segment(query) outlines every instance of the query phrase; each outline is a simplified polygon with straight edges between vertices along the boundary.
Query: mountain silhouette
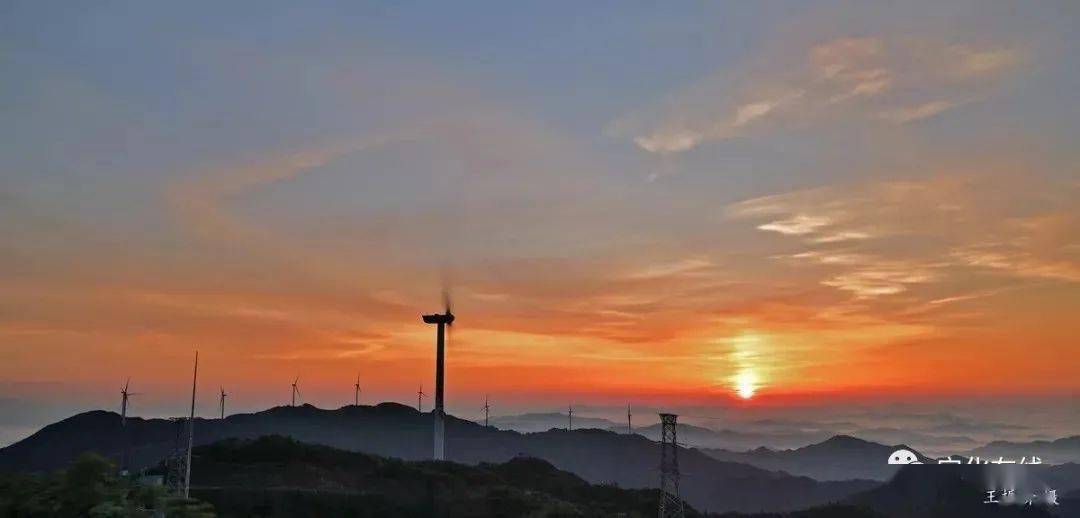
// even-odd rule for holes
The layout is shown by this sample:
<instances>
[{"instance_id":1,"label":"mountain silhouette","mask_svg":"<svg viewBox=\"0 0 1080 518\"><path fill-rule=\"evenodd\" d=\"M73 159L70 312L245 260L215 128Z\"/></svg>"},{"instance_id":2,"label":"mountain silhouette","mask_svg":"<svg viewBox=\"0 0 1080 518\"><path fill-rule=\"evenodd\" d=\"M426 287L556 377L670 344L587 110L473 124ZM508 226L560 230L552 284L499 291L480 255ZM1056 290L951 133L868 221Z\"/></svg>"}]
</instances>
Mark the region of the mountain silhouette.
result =
<instances>
[{"instance_id":1,"label":"mountain silhouette","mask_svg":"<svg viewBox=\"0 0 1080 518\"><path fill-rule=\"evenodd\" d=\"M213 504L217 513L226 516L384 516L407 517L450 516L527 516L636 517L655 516L659 496L657 489L625 489L608 485L594 485L539 458L518 457L501 464L483 463L472 467L450 462L404 461L303 443L281 436L267 436L252 440L229 439L196 448L193 452L192 496ZM701 516L695 509L687 507L687 517Z\"/></svg>"},{"instance_id":2,"label":"mountain silhouette","mask_svg":"<svg viewBox=\"0 0 1080 518\"><path fill-rule=\"evenodd\" d=\"M679 443L698 448L712 448L741 451L766 445L771 447L782 448L798 447L826 440L834 433L826 431L784 431L754 432L725 429L720 430L683 423L678 423L677 428ZM635 433L659 442L662 428L658 423L633 429ZM615 426L608 429L618 432L625 432L625 426Z\"/></svg>"},{"instance_id":3,"label":"mountain silhouette","mask_svg":"<svg viewBox=\"0 0 1080 518\"><path fill-rule=\"evenodd\" d=\"M1019 459L1025 457L1039 456L1044 463L1060 464L1069 463L1080 463L1080 434L1051 441L1041 440L1025 442L995 441L978 448L974 449L967 453L968 456L978 456L984 459L996 459L1000 457Z\"/></svg>"},{"instance_id":4,"label":"mountain silhouette","mask_svg":"<svg viewBox=\"0 0 1080 518\"><path fill-rule=\"evenodd\" d=\"M837 435L823 442L789 450L775 450L760 448L744 452L735 452L719 449L700 449L707 454L719 460L749 464L765 469L782 471L795 475L807 476L819 480L843 480L856 479L889 480L898 470L899 466L886 463L890 454L900 448L915 452L923 463L931 460L905 445L888 446L844 435Z\"/></svg>"},{"instance_id":5,"label":"mountain silhouette","mask_svg":"<svg viewBox=\"0 0 1080 518\"><path fill-rule=\"evenodd\" d=\"M568 415L551 411L551 413L530 413L514 415L491 417L489 421L491 425L501 429L518 431L524 433L545 431L555 428L566 428L568 424ZM585 428L593 428L608 429L616 426L616 423L606 419L586 417L574 417L573 422L574 429Z\"/></svg>"},{"instance_id":6,"label":"mountain silhouette","mask_svg":"<svg viewBox=\"0 0 1080 518\"><path fill-rule=\"evenodd\" d=\"M640 435L621 434L597 429L554 430L526 434L489 427L448 416L446 423L446 459L466 464L503 463L520 456L540 458L589 482L615 484L627 488L656 488L659 480L659 444ZM198 446L229 438L253 439L266 435L283 435L303 442L407 460L426 460L432 456L432 415L419 413L413 408L393 403L385 403L374 406L348 406L332 411L309 406L277 407L257 413L233 415L223 419L196 419L194 440ZM80 414L48 426L24 440L0 450L0 471L36 471L60 468L85 451L94 451L124 462L133 470L158 464L176 445L181 424L164 419L129 418L123 428L116 412L96 411ZM684 475L681 488L684 499L699 509L745 511L798 509L837 500L875 486L877 482L865 480L822 482L738 463L716 460L695 449L679 448L679 460Z\"/></svg>"},{"instance_id":7,"label":"mountain silhouette","mask_svg":"<svg viewBox=\"0 0 1080 518\"><path fill-rule=\"evenodd\" d=\"M1027 507L1021 499L1013 505L985 503L989 488L1000 489L1015 477L1004 476L1003 470L1015 470L1015 467L976 465L950 465L927 464L903 466L893 478L887 483L846 499L846 503L866 507L890 518L940 518L1045 517L1055 516L1061 506L1051 508L1039 503ZM1044 488L1041 473L1050 466L1031 466L1024 487ZM1017 495L1027 495L1026 491L1017 487Z\"/></svg>"}]
</instances>

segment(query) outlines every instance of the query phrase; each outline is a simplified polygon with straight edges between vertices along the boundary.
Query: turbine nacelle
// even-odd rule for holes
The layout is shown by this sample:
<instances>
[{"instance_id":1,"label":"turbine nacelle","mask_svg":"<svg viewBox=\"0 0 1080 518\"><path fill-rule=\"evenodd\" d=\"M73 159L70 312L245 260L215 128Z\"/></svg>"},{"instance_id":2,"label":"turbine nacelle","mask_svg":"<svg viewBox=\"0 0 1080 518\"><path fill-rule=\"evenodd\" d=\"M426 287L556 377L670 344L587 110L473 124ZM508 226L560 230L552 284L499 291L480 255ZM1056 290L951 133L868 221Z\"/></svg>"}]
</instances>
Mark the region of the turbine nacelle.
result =
<instances>
[{"instance_id":1,"label":"turbine nacelle","mask_svg":"<svg viewBox=\"0 0 1080 518\"><path fill-rule=\"evenodd\" d=\"M454 315L448 310L443 314L438 314L422 315L423 321L428 324L444 324L448 325L452 324L455 318Z\"/></svg>"}]
</instances>

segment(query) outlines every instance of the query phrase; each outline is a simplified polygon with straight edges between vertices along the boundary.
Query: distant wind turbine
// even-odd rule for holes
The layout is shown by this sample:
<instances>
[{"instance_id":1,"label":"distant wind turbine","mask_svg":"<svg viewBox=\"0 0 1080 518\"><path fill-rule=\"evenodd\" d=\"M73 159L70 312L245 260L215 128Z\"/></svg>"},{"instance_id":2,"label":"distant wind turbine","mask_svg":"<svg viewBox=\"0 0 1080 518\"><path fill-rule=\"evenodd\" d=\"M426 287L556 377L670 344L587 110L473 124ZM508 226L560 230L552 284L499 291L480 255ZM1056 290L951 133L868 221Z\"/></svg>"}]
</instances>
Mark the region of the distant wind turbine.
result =
<instances>
[{"instance_id":1,"label":"distant wind turbine","mask_svg":"<svg viewBox=\"0 0 1080 518\"><path fill-rule=\"evenodd\" d=\"M422 398L427 395L423 392L422 385L423 384L421 384L417 393L418 397L418 412L422 413Z\"/></svg>"},{"instance_id":2,"label":"distant wind turbine","mask_svg":"<svg viewBox=\"0 0 1080 518\"><path fill-rule=\"evenodd\" d=\"M485 413L484 426L487 427L489 426L489 418L490 406L487 395L485 395L485 403L483 409Z\"/></svg>"},{"instance_id":3,"label":"distant wind turbine","mask_svg":"<svg viewBox=\"0 0 1080 518\"><path fill-rule=\"evenodd\" d=\"M130 376L126 381L121 391L122 400L121 403L121 426L126 426L126 414L130 396L139 395L136 393L129 392Z\"/></svg>"},{"instance_id":4,"label":"distant wind turbine","mask_svg":"<svg viewBox=\"0 0 1080 518\"><path fill-rule=\"evenodd\" d=\"M291 401L291 406L296 406L296 397L301 394L298 388L298 384L299 376L297 376L292 384Z\"/></svg>"},{"instance_id":5,"label":"distant wind turbine","mask_svg":"<svg viewBox=\"0 0 1080 518\"><path fill-rule=\"evenodd\" d=\"M572 403L571 403L569 404L568 405L568 431L572 431L572 418L573 412Z\"/></svg>"},{"instance_id":6,"label":"distant wind turbine","mask_svg":"<svg viewBox=\"0 0 1080 518\"><path fill-rule=\"evenodd\" d=\"M358 373L355 385L354 386L354 406L359 406L360 384L360 374Z\"/></svg>"},{"instance_id":7,"label":"distant wind turbine","mask_svg":"<svg viewBox=\"0 0 1080 518\"><path fill-rule=\"evenodd\" d=\"M220 389L220 415L221 419L224 419L225 409L225 400L227 396L226 392L224 390L222 386Z\"/></svg>"},{"instance_id":8,"label":"distant wind turbine","mask_svg":"<svg viewBox=\"0 0 1080 518\"><path fill-rule=\"evenodd\" d=\"M633 434L632 421L631 406L629 402L627 406L628 428L628 434Z\"/></svg>"}]
</instances>

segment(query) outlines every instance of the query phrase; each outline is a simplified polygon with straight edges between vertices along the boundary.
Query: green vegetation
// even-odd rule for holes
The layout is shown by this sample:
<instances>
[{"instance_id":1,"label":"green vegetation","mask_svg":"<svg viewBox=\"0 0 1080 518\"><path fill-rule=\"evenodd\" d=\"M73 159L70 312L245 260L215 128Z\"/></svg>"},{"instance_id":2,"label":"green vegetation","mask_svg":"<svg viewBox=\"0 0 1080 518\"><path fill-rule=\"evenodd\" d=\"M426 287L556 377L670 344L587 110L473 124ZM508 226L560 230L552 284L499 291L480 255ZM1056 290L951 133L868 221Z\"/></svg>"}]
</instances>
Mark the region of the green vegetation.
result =
<instances>
[{"instance_id":1,"label":"green vegetation","mask_svg":"<svg viewBox=\"0 0 1080 518\"><path fill-rule=\"evenodd\" d=\"M221 516L278 516L517 517L635 517L656 516L657 490L630 490L608 485L593 485L538 458L517 458L505 463L470 466L449 462L408 462L302 443L280 436L270 436L250 441L228 440L196 449L192 479L199 482L191 491L201 499L212 502ZM701 516L690 508L687 516Z\"/></svg>"},{"instance_id":2,"label":"green vegetation","mask_svg":"<svg viewBox=\"0 0 1080 518\"><path fill-rule=\"evenodd\" d=\"M167 497L163 487L140 484L130 477L117 475L113 462L95 453L85 453L65 469L46 474L0 476L0 517L151 517L158 508L169 517L202 518L215 516L212 506L194 499Z\"/></svg>"}]
</instances>

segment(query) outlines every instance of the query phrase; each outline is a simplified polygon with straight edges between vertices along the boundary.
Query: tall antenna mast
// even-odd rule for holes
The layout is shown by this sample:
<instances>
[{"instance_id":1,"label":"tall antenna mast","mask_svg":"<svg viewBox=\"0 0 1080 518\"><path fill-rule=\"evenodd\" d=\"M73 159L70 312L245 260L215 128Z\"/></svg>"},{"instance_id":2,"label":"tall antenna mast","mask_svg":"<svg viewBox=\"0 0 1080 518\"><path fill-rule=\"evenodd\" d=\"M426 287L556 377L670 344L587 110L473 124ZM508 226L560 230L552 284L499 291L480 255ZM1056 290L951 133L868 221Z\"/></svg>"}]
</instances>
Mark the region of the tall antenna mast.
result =
<instances>
[{"instance_id":1,"label":"tall antenna mast","mask_svg":"<svg viewBox=\"0 0 1080 518\"><path fill-rule=\"evenodd\" d=\"M572 403L571 403L569 404L568 405L568 431L572 431L573 430L572 425L572 418L573 412Z\"/></svg>"},{"instance_id":2,"label":"tall antenna mast","mask_svg":"<svg viewBox=\"0 0 1080 518\"><path fill-rule=\"evenodd\" d=\"M433 412L434 436L433 459L438 460L444 460L444 448L445 444L444 433L445 422L444 395L445 355L445 342L446 328L454 322L455 318L451 311L451 307L449 293L444 291L445 312L441 314L422 315L423 322L437 325L436 344L436 373L435 402Z\"/></svg>"},{"instance_id":3,"label":"tall antenna mast","mask_svg":"<svg viewBox=\"0 0 1080 518\"><path fill-rule=\"evenodd\" d=\"M485 395L485 404L483 408L485 415L484 424L485 428L489 426L489 418L490 406L487 395Z\"/></svg>"},{"instance_id":4,"label":"tall antenna mast","mask_svg":"<svg viewBox=\"0 0 1080 518\"><path fill-rule=\"evenodd\" d=\"M677 414L661 413L660 416L662 424L661 443L661 464L660 499L658 513L659 518L675 517L684 518L684 507L679 492L680 476L678 460L677 427Z\"/></svg>"},{"instance_id":5,"label":"tall antenna mast","mask_svg":"<svg viewBox=\"0 0 1080 518\"><path fill-rule=\"evenodd\" d=\"M186 456L186 463L184 489L184 497L187 498L190 496L190 484L191 462L193 443L193 430L195 410L195 402L197 378L198 360L198 352L196 350L193 377L190 416L188 422L188 442Z\"/></svg>"},{"instance_id":6,"label":"tall antenna mast","mask_svg":"<svg viewBox=\"0 0 1080 518\"><path fill-rule=\"evenodd\" d=\"M224 420L225 408L225 400L227 395L221 386L220 391L220 418Z\"/></svg>"}]
</instances>

